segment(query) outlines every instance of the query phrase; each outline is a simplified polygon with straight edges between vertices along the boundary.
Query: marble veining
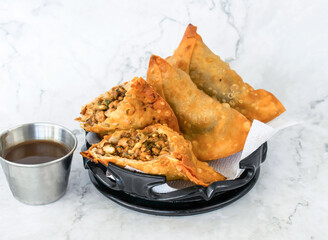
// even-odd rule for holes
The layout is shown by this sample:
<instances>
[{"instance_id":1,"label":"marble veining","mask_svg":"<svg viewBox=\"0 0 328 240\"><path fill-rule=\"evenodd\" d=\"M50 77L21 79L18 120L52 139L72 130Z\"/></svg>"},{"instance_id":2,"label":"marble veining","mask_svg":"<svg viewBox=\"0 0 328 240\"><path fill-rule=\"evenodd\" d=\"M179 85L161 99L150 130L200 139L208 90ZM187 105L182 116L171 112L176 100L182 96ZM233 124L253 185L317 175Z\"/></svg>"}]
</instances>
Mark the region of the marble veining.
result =
<instances>
[{"instance_id":1,"label":"marble veining","mask_svg":"<svg viewBox=\"0 0 328 240\"><path fill-rule=\"evenodd\" d=\"M80 142L73 159L72 168L67 192L63 198L52 204L34 207L23 204L13 199L4 175L0 170L0 239L133 239L137 237L144 239L255 239L326 239L328 220L328 190L327 186L328 162L328 75L327 46L328 4L325 0L257 1L253 0L235 1L224 0L188 1L129 1L85 1L42 0L0 2L0 131L22 123L40 121L57 123L72 129ZM145 77L150 56L156 54L165 57L171 54L177 46L188 23L196 25L206 44L230 64L249 83L256 88L264 88L274 93L286 105L288 117L301 123L279 133L270 140L267 159L263 165L258 183L246 196L231 205L216 211L196 216L172 218L146 215L123 208L102 196L91 183L78 153L84 142L84 133L73 119L79 115L80 107L101 93L120 83L130 80L135 76Z\"/></svg>"}]
</instances>

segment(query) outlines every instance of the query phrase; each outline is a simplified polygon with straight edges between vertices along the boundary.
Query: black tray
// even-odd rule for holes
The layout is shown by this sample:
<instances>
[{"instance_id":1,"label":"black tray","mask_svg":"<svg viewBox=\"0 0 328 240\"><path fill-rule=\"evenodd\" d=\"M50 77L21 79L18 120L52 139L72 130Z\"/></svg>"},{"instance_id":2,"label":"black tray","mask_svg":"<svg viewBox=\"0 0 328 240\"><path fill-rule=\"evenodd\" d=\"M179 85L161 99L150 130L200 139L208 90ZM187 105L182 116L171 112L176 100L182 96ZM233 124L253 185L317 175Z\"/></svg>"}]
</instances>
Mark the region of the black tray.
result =
<instances>
[{"instance_id":1,"label":"black tray","mask_svg":"<svg viewBox=\"0 0 328 240\"><path fill-rule=\"evenodd\" d=\"M214 197L210 200L200 200L191 202L181 201L172 202L154 201L148 200L141 198L135 197L122 191L116 191L109 188L104 185L96 179L93 173L89 169L89 176L91 181L98 190L105 196L115 202L127 208L140 212L154 215L169 216L185 216L199 214L209 212L226 206L232 203L240 198L249 192L253 187L257 181L260 173L259 167L253 179L245 185L239 188L232 190L224 192Z\"/></svg>"},{"instance_id":2,"label":"black tray","mask_svg":"<svg viewBox=\"0 0 328 240\"><path fill-rule=\"evenodd\" d=\"M128 170L109 163L108 168L100 164L95 164L88 159L84 158L84 167L89 170L90 179L100 192L112 200L128 208L147 213L161 215L187 215L196 214L213 210L225 206L246 194L254 185L257 181L260 169L260 164L266 159L267 144L265 143L249 156L240 162L240 168L245 169L243 173L238 179L216 182L207 187L198 186L194 186L168 193L158 193L153 191L153 187L162 184L166 182L166 177L162 176L146 174ZM95 136L89 137L91 133L87 133L86 140L86 145L82 150L90 146L90 140ZM110 172L114 179L106 177L106 170Z\"/></svg>"}]
</instances>

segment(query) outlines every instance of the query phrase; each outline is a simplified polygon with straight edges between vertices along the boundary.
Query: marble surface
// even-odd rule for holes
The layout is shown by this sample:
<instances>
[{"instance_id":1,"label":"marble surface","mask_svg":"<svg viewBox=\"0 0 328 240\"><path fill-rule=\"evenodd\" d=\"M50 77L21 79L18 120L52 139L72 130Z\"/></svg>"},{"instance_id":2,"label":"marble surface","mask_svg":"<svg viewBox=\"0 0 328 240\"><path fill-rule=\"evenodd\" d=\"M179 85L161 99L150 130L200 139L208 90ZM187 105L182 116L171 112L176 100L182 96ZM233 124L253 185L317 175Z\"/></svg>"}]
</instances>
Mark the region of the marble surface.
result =
<instances>
[{"instance_id":1,"label":"marble surface","mask_svg":"<svg viewBox=\"0 0 328 240\"><path fill-rule=\"evenodd\" d=\"M302 124L283 131L270 140L267 160L263 165L259 182L246 196L223 209L201 215L188 217L159 217L138 213L124 208L102 196L91 184L77 150L74 158L67 192L64 197L55 203L43 206L29 206L16 201L12 196L2 171L0 171L0 239L133 239L137 236L141 239L271 239L328 239L328 189L327 185L328 163L328 60L327 1L284 0L270 1L107 1L103 0L89 1L38 0L22 1L3 0L0 4L0 131L22 123L38 121L54 122L72 129L79 139L79 149L84 139L78 123L72 120L79 115L81 105L118 83L130 80L134 76L145 76L149 58L153 53L164 57L170 55L177 46L188 23L196 24L204 40L210 48L224 59L248 82L256 88L264 88L274 93L285 105L290 116Z\"/></svg>"}]
</instances>

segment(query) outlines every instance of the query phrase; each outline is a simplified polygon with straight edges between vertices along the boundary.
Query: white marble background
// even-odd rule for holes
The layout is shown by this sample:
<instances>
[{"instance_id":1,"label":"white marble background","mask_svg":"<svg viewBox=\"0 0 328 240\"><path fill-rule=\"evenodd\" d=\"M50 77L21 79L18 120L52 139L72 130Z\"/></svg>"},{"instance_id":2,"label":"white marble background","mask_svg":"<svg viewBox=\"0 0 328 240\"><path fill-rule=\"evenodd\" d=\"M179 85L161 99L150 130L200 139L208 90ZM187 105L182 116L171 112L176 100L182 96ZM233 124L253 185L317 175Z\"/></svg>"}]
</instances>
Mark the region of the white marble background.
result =
<instances>
[{"instance_id":1,"label":"white marble background","mask_svg":"<svg viewBox=\"0 0 328 240\"><path fill-rule=\"evenodd\" d=\"M0 239L133 239L137 236L141 239L238 239L327 239L328 213L328 189L327 185L328 165L328 60L328 5L327 1L284 0L244 1L93 1L33 0L25 1L1 0L0 5L0 131L22 123L37 121L53 122L69 127L78 135L81 145L83 137L78 124L72 120L78 116L81 105L120 82L128 81L134 76L145 76L149 57L153 53L164 57L170 55L177 46L188 23L196 24L204 40L212 50L231 63L242 77L256 88L264 88L274 93L285 105L291 118L304 122L301 125L285 130L269 141L268 157L262 168L259 182L249 194L226 208L202 215L176 218L151 216L131 211L119 206L102 196L90 183L78 152L74 158L67 194L60 200L50 205L34 207L21 204L13 198L1 170L0 175Z\"/></svg>"}]
</instances>

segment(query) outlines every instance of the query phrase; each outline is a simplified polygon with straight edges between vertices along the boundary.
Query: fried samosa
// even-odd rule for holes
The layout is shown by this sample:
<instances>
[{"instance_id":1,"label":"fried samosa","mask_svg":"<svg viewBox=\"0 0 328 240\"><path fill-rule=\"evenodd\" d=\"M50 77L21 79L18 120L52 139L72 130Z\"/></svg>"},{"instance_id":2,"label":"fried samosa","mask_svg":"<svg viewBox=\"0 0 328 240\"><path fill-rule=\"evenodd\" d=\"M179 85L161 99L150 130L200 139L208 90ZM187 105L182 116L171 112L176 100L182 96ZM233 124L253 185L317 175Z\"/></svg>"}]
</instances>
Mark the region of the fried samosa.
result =
<instances>
[{"instance_id":1,"label":"fried samosa","mask_svg":"<svg viewBox=\"0 0 328 240\"><path fill-rule=\"evenodd\" d=\"M188 180L198 185L207 186L216 181L226 180L224 176L218 173L206 163L198 160L193 153L191 143L185 139L179 134L166 126L158 124L149 126L142 130L135 130L135 129L115 131L113 134L105 136L100 143L92 145L88 150L80 153L85 157L97 163L100 163L106 166L110 162L123 167L129 166L142 171L146 173L166 176L168 180L175 180L179 179Z\"/></svg>"},{"instance_id":2,"label":"fried samosa","mask_svg":"<svg viewBox=\"0 0 328 240\"><path fill-rule=\"evenodd\" d=\"M169 103L177 117L180 128L186 139L191 141L193 147L193 151L198 159L202 161L213 160L229 156L243 149L244 144L251 124L249 120L240 113L232 108L226 103L221 104L220 102L212 98L197 88L190 78L188 74L177 68L172 67L168 62L157 56L152 56L150 60L149 67L147 74L147 80L160 95Z\"/></svg>"},{"instance_id":3,"label":"fried samosa","mask_svg":"<svg viewBox=\"0 0 328 240\"><path fill-rule=\"evenodd\" d=\"M101 95L82 108L81 113L82 116L76 119L76 120L81 122L81 127L89 132L93 132L104 135L114 131L118 129L123 130L132 128L136 129L140 129L152 124L159 123L166 124L174 130L179 132L179 128L177 119L168 103L154 91L152 87L142 78L135 77L132 81L116 86L109 91Z\"/></svg>"},{"instance_id":4,"label":"fried samosa","mask_svg":"<svg viewBox=\"0 0 328 240\"><path fill-rule=\"evenodd\" d=\"M222 103L227 103L233 108L240 112L250 120L256 119L265 123L275 118L285 111L284 107L278 99L274 95L267 91L262 89L254 90L249 84L244 83L242 79L234 70L230 69L229 64L221 60L219 56L215 55L203 42L201 36L196 33L197 28L189 23L182 40L172 56L167 58L167 61L174 66L181 69L190 75L191 79L198 87L209 95L215 97Z\"/></svg>"}]
</instances>

